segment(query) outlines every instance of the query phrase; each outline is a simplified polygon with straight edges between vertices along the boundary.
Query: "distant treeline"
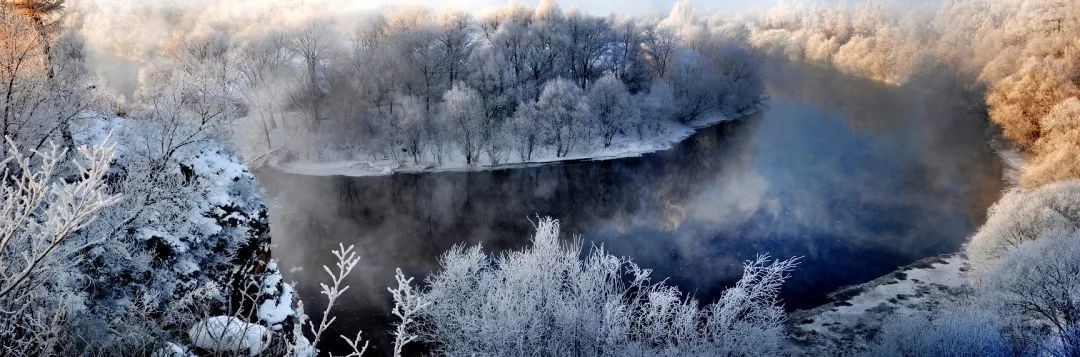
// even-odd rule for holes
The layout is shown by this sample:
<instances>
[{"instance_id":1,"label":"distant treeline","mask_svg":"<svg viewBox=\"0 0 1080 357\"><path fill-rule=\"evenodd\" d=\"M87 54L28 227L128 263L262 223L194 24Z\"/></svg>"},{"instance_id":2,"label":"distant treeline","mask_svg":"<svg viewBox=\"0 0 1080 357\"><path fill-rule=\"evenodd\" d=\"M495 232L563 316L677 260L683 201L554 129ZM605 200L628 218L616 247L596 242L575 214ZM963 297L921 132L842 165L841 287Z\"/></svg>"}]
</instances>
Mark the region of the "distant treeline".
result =
<instances>
[{"instance_id":1,"label":"distant treeline","mask_svg":"<svg viewBox=\"0 0 1080 357\"><path fill-rule=\"evenodd\" d=\"M301 25L233 36L224 27L188 37L167 48L167 59L142 72L141 97L155 74L173 72L178 65L216 69L235 101L244 108L236 138L249 158L274 150L305 159L393 160L415 164L440 164L447 160L468 163L493 163L590 153L593 149L606 148L619 139L640 140L660 134L667 122L687 123L704 116L730 114L755 107L764 91L751 53L731 44L720 34L701 33L691 37L679 32L681 18L656 19L608 18L562 11L551 1L534 9L512 4L482 16L409 7L375 13L351 23L309 21Z\"/></svg>"}]
</instances>

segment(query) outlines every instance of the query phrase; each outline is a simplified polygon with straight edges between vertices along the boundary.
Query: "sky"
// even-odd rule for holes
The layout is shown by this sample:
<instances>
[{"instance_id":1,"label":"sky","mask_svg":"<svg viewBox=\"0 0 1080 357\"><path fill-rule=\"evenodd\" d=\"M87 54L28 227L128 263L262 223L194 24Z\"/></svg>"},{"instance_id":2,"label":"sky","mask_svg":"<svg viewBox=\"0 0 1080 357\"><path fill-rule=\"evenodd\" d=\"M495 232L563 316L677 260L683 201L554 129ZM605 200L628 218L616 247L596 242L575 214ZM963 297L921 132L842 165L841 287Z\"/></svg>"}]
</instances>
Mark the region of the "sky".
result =
<instances>
[{"instance_id":1,"label":"sky","mask_svg":"<svg viewBox=\"0 0 1080 357\"><path fill-rule=\"evenodd\" d=\"M558 4L564 9L577 8L591 14L598 15L607 15L613 13L636 15L667 14L673 6L676 0L557 0ZM506 4L509 0L457 0L453 1L437 0L353 0L362 1L373 8L409 4L422 4L434 7L441 7L452 6L467 10L479 10L496 7ZM704 11L734 11L748 9L766 8L776 4L779 0L691 0L695 8ZM539 0L517 0L523 4L535 5Z\"/></svg>"},{"instance_id":2,"label":"sky","mask_svg":"<svg viewBox=\"0 0 1080 357\"><path fill-rule=\"evenodd\" d=\"M591 14L604 15L616 12L621 13L629 13L635 15L646 15L655 13L667 14L674 5L675 0L610 0L606 1L590 0L563 0L557 2L565 9L576 7ZM778 0L691 0L694 8L702 11L715 12L732 11L761 8L766 8L776 4ZM432 2L441 2L439 1L428 0ZM491 1L497 3L501 1Z\"/></svg>"}]
</instances>

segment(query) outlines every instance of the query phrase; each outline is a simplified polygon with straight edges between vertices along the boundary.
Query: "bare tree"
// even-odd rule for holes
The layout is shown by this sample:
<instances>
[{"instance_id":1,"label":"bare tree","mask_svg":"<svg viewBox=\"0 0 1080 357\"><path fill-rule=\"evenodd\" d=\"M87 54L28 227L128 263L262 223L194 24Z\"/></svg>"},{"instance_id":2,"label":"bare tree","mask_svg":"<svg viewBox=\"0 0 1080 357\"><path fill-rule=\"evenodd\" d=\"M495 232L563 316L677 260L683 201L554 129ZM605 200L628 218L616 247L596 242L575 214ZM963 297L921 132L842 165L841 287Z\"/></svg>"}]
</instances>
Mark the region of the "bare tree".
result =
<instances>
[{"instance_id":1,"label":"bare tree","mask_svg":"<svg viewBox=\"0 0 1080 357\"><path fill-rule=\"evenodd\" d=\"M329 34L328 26L322 23L311 23L302 30L294 34L290 41L288 49L303 61L305 66L304 77L305 81L299 93L295 93L293 97L293 104L306 112L308 116L307 126L313 130L318 128L320 122L326 119L322 113L323 100L325 96L319 78L320 69L326 64L331 49L328 38Z\"/></svg>"},{"instance_id":2,"label":"bare tree","mask_svg":"<svg viewBox=\"0 0 1080 357\"><path fill-rule=\"evenodd\" d=\"M595 79L599 74L597 67L598 59L607 54L609 45L613 34L609 25L606 20L602 18L585 16L578 13L571 13L575 15L567 17L567 38L565 50L569 57L567 61L571 69L571 78L583 89L587 88L591 80Z\"/></svg>"},{"instance_id":3,"label":"bare tree","mask_svg":"<svg viewBox=\"0 0 1080 357\"><path fill-rule=\"evenodd\" d=\"M38 35L38 30L30 20L3 5L0 9L0 82L0 92L3 96L2 118L3 122L0 128L0 135L19 141L24 134L29 135L29 126L36 124L31 119L36 110L46 102L44 95L48 63L44 50L43 36Z\"/></svg>"},{"instance_id":4,"label":"bare tree","mask_svg":"<svg viewBox=\"0 0 1080 357\"><path fill-rule=\"evenodd\" d=\"M404 148L413 159L413 163L418 165L423 157L423 152L428 143L427 132L427 115L423 104L420 99L414 96L403 95L396 99L395 109L393 119L398 122L402 132L401 135L403 139Z\"/></svg>"},{"instance_id":5,"label":"bare tree","mask_svg":"<svg viewBox=\"0 0 1080 357\"><path fill-rule=\"evenodd\" d=\"M457 12L442 13L437 19L439 30L439 35L436 41L444 53L446 59L444 67L446 73L445 77L446 83L455 83L464 79L467 69L468 60L475 45L470 29L470 19L468 15Z\"/></svg>"},{"instance_id":6,"label":"bare tree","mask_svg":"<svg viewBox=\"0 0 1080 357\"><path fill-rule=\"evenodd\" d=\"M651 25L646 28L643 41L642 49L652 69L654 76L658 78L663 78L667 75L669 66L674 59L676 50L678 46L678 39L674 31L669 28L658 25Z\"/></svg>"},{"instance_id":7,"label":"bare tree","mask_svg":"<svg viewBox=\"0 0 1080 357\"><path fill-rule=\"evenodd\" d=\"M252 40L239 49L236 61L236 68L240 78L238 84L249 108L247 115L248 122L257 121L252 123L262 135L265 142L264 150L268 153L275 149L271 131L281 126L284 108L279 105L281 98L279 92L282 85L276 75L287 67L288 63L285 37L277 34L271 34L264 38Z\"/></svg>"}]
</instances>

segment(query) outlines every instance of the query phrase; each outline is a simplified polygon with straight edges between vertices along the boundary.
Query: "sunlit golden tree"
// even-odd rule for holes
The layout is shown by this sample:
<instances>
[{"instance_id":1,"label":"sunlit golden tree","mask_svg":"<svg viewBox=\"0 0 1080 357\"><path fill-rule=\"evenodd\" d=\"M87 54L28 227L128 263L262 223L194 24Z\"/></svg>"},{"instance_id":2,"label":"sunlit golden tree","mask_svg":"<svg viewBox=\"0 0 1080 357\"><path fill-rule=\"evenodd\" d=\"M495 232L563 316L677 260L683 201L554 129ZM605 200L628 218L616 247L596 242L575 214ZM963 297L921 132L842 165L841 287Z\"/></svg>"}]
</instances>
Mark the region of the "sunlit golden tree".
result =
<instances>
[{"instance_id":1,"label":"sunlit golden tree","mask_svg":"<svg viewBox=\"0 0 1080 357\"><path fill-rule=\"evenodd\" d=\"M65 7L66 0L6 0L18 13L31 19L37 30L38 35L43 37L44 51L47 56L50 52L50 43L52 39L58 32L61 14Z\"/></svg>"},{"instance_id":2,"label":"sunlit golden tree","mask_svg":"<svg viewBox=\"0 0 1080 357\"><path fill-rule=\"evenodd\" d=\"M66 0L8 0L8 3L16 9L19 13L32 19L39 28L39 30L54 29L59 22L59 15L64 10ZM50 31L41 31L44 32L52 32Z\"/></svg>"}]
</instances>

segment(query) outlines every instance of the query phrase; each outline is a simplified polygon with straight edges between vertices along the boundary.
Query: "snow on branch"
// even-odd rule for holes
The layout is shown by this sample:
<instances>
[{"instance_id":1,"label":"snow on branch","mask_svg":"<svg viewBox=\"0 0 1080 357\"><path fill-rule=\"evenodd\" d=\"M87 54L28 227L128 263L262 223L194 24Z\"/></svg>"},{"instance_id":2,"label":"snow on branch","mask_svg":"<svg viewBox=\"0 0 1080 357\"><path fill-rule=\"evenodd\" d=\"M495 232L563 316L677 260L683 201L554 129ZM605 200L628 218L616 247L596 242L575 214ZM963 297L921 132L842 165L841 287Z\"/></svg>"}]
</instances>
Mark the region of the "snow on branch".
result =
<instances>
[{"instance_id":1,"label":"snow on branch","mask_svg":"<svg viewBox=\"0 0 1080 357\"><path fill-rule=\"evenodd\" d=\"M31 150L29 154L22 152L16 142L7 137L7 158L0 162L3 167L0 191L0 327L0 350L16 354L47 350L58 343L56 331L58 321L66 320L65 309L47 303L37 298L46 292L62 294L54 288L56 281L66 279L67 267L83 259L85 251L101 244L110 237L68 242L74 234L94 222L96 215L102 210L119 202L120 196L106 193L106 175L114 154L114 146L79 147L79 158L72 160L67 157L67 150L52 142L46 150Z\"/></svg>"}]
</instances>

